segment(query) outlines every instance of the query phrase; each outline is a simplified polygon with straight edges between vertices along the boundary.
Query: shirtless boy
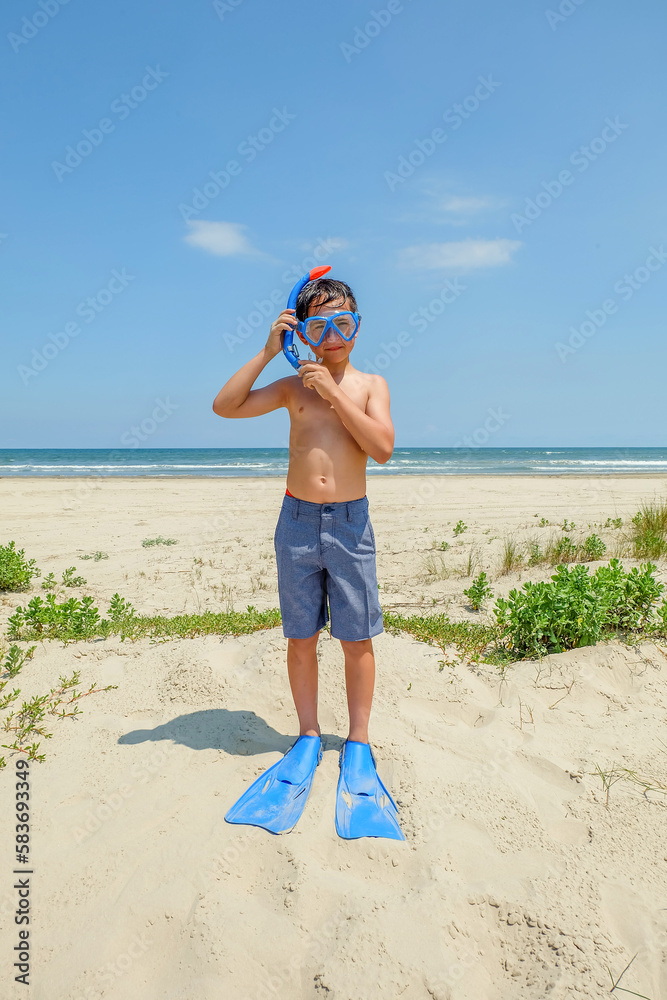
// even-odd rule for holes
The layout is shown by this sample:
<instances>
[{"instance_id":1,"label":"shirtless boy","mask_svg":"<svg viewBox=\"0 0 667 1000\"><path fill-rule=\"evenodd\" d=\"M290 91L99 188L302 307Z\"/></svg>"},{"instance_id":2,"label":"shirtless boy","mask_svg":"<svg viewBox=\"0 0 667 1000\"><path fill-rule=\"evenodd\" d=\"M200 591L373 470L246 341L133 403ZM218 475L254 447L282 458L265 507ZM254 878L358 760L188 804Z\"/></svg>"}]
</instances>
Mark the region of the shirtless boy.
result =
<instances>
[{"instance_id":1,"label":"shirtless boy","mask_svg":"<svg viewBox=\"0 0 667 1000\"><path fill-rule=\"evenodd\" d=\"M275 534L280 605L287 648L288 675L300 726L300 737L281 761L262 775L227 814L228 821L262 826L274 833L289 831L301 815L321 753L320 730L317 717L318 664L317 647L319 633L331 615L331 635L340 640L344 655L350 730L342 751L336 810L336 828L342 837L379 836L402 839L395 805L378 777L367 736L376 673L372 637L383 631L375 567L375 542L366 499L366 467L368 456L383 465L392 455L394 440L388 387L384 377L355 370L350 360L360 322L355 295L345 282L320 277L304 285L293 309L284 309L272 325L265 348L228 380L213 402L214 413L227 418L254 417L285 406L290 414L289 466L286 491ZM291 327L314 354L317 361L301 362L299 372L258 389L251 388L267 364L282 351L284 332Z\"/></svg>"}]
</instances>

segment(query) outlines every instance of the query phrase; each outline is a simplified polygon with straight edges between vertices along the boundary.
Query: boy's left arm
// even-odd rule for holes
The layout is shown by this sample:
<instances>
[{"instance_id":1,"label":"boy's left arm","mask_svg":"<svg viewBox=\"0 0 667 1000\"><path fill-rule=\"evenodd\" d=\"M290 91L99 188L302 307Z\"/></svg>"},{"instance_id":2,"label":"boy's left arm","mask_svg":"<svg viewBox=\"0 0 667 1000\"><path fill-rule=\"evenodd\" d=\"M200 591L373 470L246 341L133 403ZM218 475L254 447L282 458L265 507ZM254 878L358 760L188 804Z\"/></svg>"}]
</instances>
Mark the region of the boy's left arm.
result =
<instances>
[{"instance_id":1,"label":"boy's left arm","mask_svg":"<svg viewBox=\"0 0 667 1000\"><path fill-rule=\"evenodd\" d=\"M308 367L313 371L309 378L304 371L303 381L305 385L311 384L323 397L329 401L344 425L363 451L380 464L385 464L392 456L394 444L394 429L390 414L390 398L388 386L385 379L378 375L371 376L368 401L365 412L337 385L327 370L322 366L314 364Z\"/></svg>"}]
</instances>

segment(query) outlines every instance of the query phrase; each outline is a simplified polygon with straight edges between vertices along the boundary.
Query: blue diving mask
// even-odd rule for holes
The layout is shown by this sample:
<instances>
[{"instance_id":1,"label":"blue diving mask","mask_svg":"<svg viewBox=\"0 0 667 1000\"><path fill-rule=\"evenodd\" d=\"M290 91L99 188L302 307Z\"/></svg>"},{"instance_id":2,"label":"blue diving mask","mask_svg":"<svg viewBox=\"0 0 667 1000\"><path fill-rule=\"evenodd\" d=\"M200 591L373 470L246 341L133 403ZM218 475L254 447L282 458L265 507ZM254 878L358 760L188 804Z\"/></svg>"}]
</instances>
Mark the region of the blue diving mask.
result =
<instances>
[{"instance_id":1,"label":"blue diving mask","mask_svg":"<svg viewBox=\"0 0 667 1000\"><path fill-rule=\"evenodd\" d=\"M360 314L356 312L346 311L341 311L327 317L321 316L313 316L297 323L297 329L314 348L322 344L329 329L331 329L347 342L351 341L359 330Z\"/></svg>"}]
</instances>

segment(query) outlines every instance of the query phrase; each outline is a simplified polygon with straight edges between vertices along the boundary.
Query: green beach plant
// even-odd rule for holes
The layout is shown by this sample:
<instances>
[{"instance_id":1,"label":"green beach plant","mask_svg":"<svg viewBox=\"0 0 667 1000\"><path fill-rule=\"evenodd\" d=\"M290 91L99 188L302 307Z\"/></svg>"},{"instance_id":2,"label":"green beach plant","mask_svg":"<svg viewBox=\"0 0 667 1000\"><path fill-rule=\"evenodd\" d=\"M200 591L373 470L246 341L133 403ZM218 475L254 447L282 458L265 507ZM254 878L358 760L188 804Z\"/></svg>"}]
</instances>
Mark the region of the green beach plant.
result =
<instances>
[{"instance_id":1,"label":"green beach plant","mask_svg":"<svg viewBox=\"0 0 667 1000\"><path fill-rule=\"evenodd\" d=\"M85 597L80 600L73 598L58 605L54 594L49 594L45 601L39 597L33 598L26 608L18 607L8 621L8 637L12 640L56 639L66 641L109 637L115 635L134 640L143 638L186 637L209 634L249 634L260 629L275 627L280 624L280 612L276 609L260 611L250 604L245 612L227 611L223 613L206 612L190 615L178 615L171 618L159 615L153 616L139 616L130 604L116 594L112 599L107 618L102 618L91 597Z\"/></svg>"},{"instance_id":2,"label":"green beach plant","mask_svg":"<svg viewBox=\"0 0 667 1000\"><path fill-rule=\"evenodd\" d=\"M545 561L545 555L538 540L534 539L528 540L527 549L527 564L532 567L539 565Z\"/></svg>"},{"instance_id":3,"label":"green beach plant","mask_svg":"<svg viewBox=\"0 0 667 1000\"><path fill-rule=\"evenodd\" d=\"M520 590L512 589L507 598L498 598L494 610L497 622L502 630L505 643L515 656L541 656L553 651L558 652L577 646L595 644L602 634L603 610L598 600L590 592L587 567L577 566L570 572L562 564L549 582L526 582Z\"/></svg>"},{"instance_id":4,"label":"green beach plant","mask_svg":"<svg viewBox=\"0 0 667 1000\"><path fill-rule=\"evenodd\" d=\"M454 528L453 527L453 532L454 536L458 536L467 530L467 527L462 520L458 520Z\"/></svg>"},{"instance_id":5,"label":"green beach plant","mask_svg":"<svg viewBox=\"0 0 667 1000\"><path fill-rule=\"evenodd\" d=\"M42 580L41 587L44 590L54 590L57 586L57 581L52 571Z\"/></svg>"},{"instance_id":6,"label":"green beach plant","mask_svg":"<svg viewBox=\"0 0 667 1000\"><path fill-rule=\"evenodd\" d=\"M136 612L132 604L124 599L116 592L111 600L108 612L108 616L111 622L116 623L123 622L135 617Z\"/></svg>"},{"instance_id":7,"label":"green beach plant","mask_svg":"<svg viewBox=\"0 0 667 1000\"><path fill-rule=\"evenodd\" d=\"M49 594L45 601L38 597L34 597L25 608L19 606L8 621L8 635L10 639L41 639L46 638L79 639L92 637L97 634L96 630L100 619L99 611L93 605L93 597L84 597L80 601L73 597L59 605L54 594Z\"/></svg>"},{"instance_id":8,"label":"green beach plant","mask_svg":"<svg viewBox=\"0 0 667 1000\"><path fill-rule=\"evenodd\" d=\"M84 560L91 560L98 561L108 559L109 557L107 553L99 550L91 554L83 554L80 558Z\"/></svg>"},{"instance_id":9,"label":"green beach plant","mask_svg":"<svg viewBox=\"0 0 667 1000\"><path fill-rule=\"evenodd\" d=\"M587 566L581 564L570 568L561 563L549 582L526 582L520 590L513 589L506 599L498 598L494 611L497 623L502 633L502 642L515 656L540 656L582 646L593 645L605 635L611 635L618 631L631 632L659 627L661 615L655 616L654 609L665 586L653 577L656 566L650 563L626 573L618 560L611 560L608 566L600 568L591 576Z\"/></svg>"},{"instance_id":10,"label":"green beach plant","mask_svg":"<svg viewBox=\"0 0 667 1000\"><path fill-rule=\"evenodd\" d=\"M18 592L30 590L32 577L41 577L41 572L36 566L35 559L25 560L25 549L17 550L14 541L10 541L6 546L0 544L0 591Z\"/></svg>"},{"instance_id":11,"label":"green beach plant","mask_svg":"<svg viewBox=\"0 0 667 1000\"><path fill-rule=\"evenodd\" d=\"M602 558L606 551L606 545L595 533L586 538L582 546L582 561L596 561Z\"/></svg>"},{"instance_id":12,"label":"green beach plant","mask_svg":"<svg viewBox=\"0 0 667 1000\"><path fill-rule=\"evenodd\" d=\"M577 562L578 547L567 534L555 540L552 539L547 546L548 559L551 565L556 565Z\"/></svg>"},{"instance_id":13,"label":"green beach plant","mask_svg":"<svg viewBox=\"0 0 667 1000\"><path fill-rule=\"evenodd\" d=\"M18 645L11 645L0 667L0 691L9 679L16 677L26 662L31 659L37 646L33 646L24 651Z\"/></svg>"},{"instance_id":14,"label":"green beach plant","mask_svg":"<svg viewBox=\"0 0 667 1000\"><path fill-rule=\"evenodd\" d=\"M64 586L70 588L82 586L86 584L87 580L81 576L75 576L76 567L72 566L63 571L62 578L62 582Z\"/></svg>"},{"instance_id":15,"label":"green beach plant","mask_svg":"<svg viewBox=\"0 0 667 1000\"><path fill-rule=\"evenodd\" d=\"M161 536L157 536L156 538L147 538L142 541L142 547L152 547L161 545L168 546L178 544L178 540L171 538L165 538Z\"/></svg>"},{"instance_id":16,"label":"green beach plant","mask_svg":"<svg viewBox=\"0 0 667 1000\"><path fill-rule=\"evenodd\" d=\"M479 610L487 600L493 597L493 592L490 587L485 573L483 570L473 582L470 588L463 590L464 595L469 598L470 606L475 610Z\"/></svg>"},{"instance_id":17,"label":"green beach plant","mask_svg":"<svg viewBox=\"0 0 667 1000\"><path fill-rule=\"evenodd\" d=\"M607 566L599 567L592 579L598 592L604 596L607 623L612 629L635 630L644 628L653 617L653 611L665 586L656 580L653 574L657 567L651 563L636 567L626 573L618 559L612 559Z\"/></svg>"},{"instance_id":18,"label":"green beach plant","mask_svg":"<svg viewBox=\"0 0 667 1000\"><path fill-rule=\"evenodd\" d=\"M20 696L20 689L16 688L4 695L3 692L8 683L18 675L25 663L32 658L36 645L24 650L16 645L11 645L0 666L0 711L5 709Z\"/></svg>"},{"instance_id":19,"label":"green beach plant","mask_svg":"<svg viewBox=\"0 0 667 1000\"><path fill-rule=\"evenodd\" d=\"M37 696L22 704L21 708L10 713L4 720L3 731L14 735L14 742L10 744L2 744L3 748L19 753L25 753L28 759L42 762L46 755L37 753L40 746L39 742L27 743L30 739L34 740L37 735L49 740L54 735L46 731L45 722L47 713L58 718L73 717L81 713L78 702L81 698L96 693L113 689L118 685L108 685L97 689L95 681L87 691L77 691L76 687L80 681L80 671L75 671L71 678L59 676L59 686L50 690L48 694Z\"/></svg>"},{"instance_id":20,"label":"green beach plant","mask_svg":"<svg viewBox=\"0 0 667 1000\"><path fill-rule=\"evenodd\" d=\"M546 544L542 560L554 566L579 562L587 562L600 560L606 552L606 546L603 540L593 533L580 542L575 541L568 535L551 537ZM533 565L538 563L529 563Z\"/></svg>"},{"instance_id":21,"label":"green beach plant","mask_svg":"<svg viewBox=\"0 0 667 1000\"><path fill-rule=\"evenodd\" d=\"M656 631L661 632L667 638L667 600L665 600L660 607L656 608Z\"/></svg>"}]
</instances>

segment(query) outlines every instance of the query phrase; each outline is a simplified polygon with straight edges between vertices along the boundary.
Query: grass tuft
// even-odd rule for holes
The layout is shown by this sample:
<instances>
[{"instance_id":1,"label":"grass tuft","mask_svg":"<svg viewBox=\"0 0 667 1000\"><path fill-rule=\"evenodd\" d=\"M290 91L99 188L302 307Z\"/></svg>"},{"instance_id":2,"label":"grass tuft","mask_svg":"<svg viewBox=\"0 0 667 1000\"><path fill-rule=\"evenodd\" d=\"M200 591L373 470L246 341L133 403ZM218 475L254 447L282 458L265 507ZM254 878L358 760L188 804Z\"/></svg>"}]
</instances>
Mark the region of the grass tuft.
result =
<instances>
[{"instance_id":1,"label":"grass tuft","mask_svg":"<svg viewBox=\"0 0 667 1000\"><path fill-rule=\"evenodd\" d=\"M424 567L425 578L430 582L438 580L446 580L452 575L452 571L446 566L443 556L430 551L424 559L423 563Z\"/></svg>"},{"instance_id":2,"label":"grass tuft","mask_svg":"<svg viewBox=\"0 0 667 1000\"><path fill-rule=\"evenodd\" d=\"M455 645L461 654L479 659L491 643L498 638L499 633L495 626L472 622L453 622L444 614L432 616L422 615L405 616L385 611L384 618L384 625L388 632L395 634L406 632L421 641L439 646L445 653L447 645Z\"/></svg>"},{"instance_id":3,"label":"grass tuft","mask_svg":"<svg viewBox=\"0 0 667 1000\"><path fill-rule=\"evenodd\" d=\"M500 568L500 575L506 575L518 569L522 565L523 559L521 549L514 536L506 536L503 541L503 550Z\"/></svg>"},{"instance_id":4,"label":"grass tuft","mask_svg":"<svg viewBox=\"0 0 667 1000\"><path fill-rule=\"evenodd\" d=\"M631 539L632 548L634 557L638 559L659 559L667 555L667 501L656 503L644 503L632 520Z\"/></svg>"},{"instance_id":5,"label":"grass tuft","mask_svg":"<svg viewBox=\"0 0 667 1000\"><path fill-rule=\"evenodd\" d=\"M480 566L481 558L481 553L478 545L474 544L470 547L468 554L465 573L464 575L472 578Z\"/></svg>"}]
</instances>

